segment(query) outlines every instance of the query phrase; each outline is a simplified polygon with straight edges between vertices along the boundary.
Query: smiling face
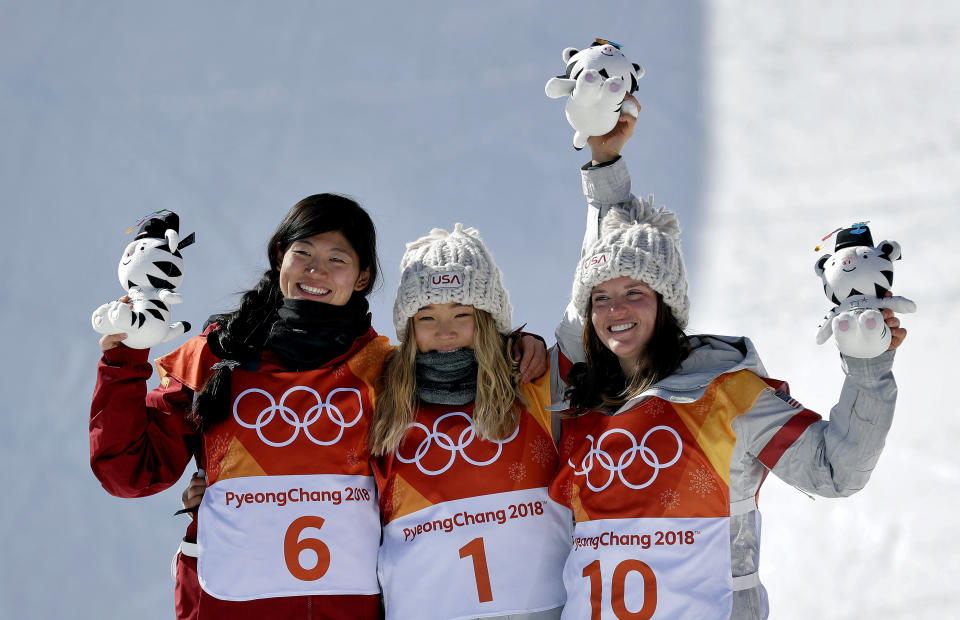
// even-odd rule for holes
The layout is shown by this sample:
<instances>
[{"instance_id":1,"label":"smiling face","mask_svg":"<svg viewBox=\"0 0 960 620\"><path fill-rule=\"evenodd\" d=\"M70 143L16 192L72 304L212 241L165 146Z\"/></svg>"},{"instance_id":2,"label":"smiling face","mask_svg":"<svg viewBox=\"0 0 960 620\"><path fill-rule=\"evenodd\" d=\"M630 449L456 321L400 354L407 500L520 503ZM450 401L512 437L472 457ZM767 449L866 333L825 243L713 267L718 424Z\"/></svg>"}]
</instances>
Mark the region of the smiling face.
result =
<instances>
[{"instance_id":1,"label":"smiling face","mask_svg":"<svg viewBox=\"0 0 960 620\"><path fill-rule=\"evenodd\" d=\"M824 281L826 295L837 304L852 296L861 295L881 297L892 287L893 267L892 259L899 257L899 244L885 241L880 245L885 247L857 246L842 248L832 255L826 255L818 260L815 269Z\"/></svg>"},{"instance_id":2,"label":"smiling face","mask_svg":"<svg viewBox=\"0 0 960 620\"><path fill-rule=\"evenodd\" d=\"M132 241L125 249L118 266L118 279L125 288L135 286L173 289L179 287L183 279L183 260L179 251L171 252L168 240L164 238L152 238L148 237Z\"/></svg>"},{"instance_id":3,"label":"smiling face","mask_svg":"<svg viewBox=\"0 0 960 620\"><path fill-rule=\"evenodd\" d=\"M574 80L585 71L594 70L600 72L605 79L616 77L622 77L630 93L637 91L637 82L643 75L643 69L637 64L631 63L621 50L610 44L599 45L595 44L582 50L578 50L574 48L566 48L563 53L563 59L566 64L566 77Z\"/></svg>"},{"instance_id":4,"label":"smiling face","mask_svg":"<svg viewBox=\"0 0 960 620\"><path fill-rule=\"evenodd\" d=\"M476 325L474 306L456 303L434 304L423 307L413 316L413 334L419 353L434 351L446 352L464 348L474 349Z\"/></svg>"},{"instance_id":5,"label":"smiling face","mask_svg":"<svg viewBox=\"0 0 960 620\"><path fill-rule=\"evenodd\" d=\"M369 269L360 270L358 255L341 231L329 231L294 241L280 257L279 276L280 290L284 297L290 299L306 299L341 306L349 301L354 291L362 291L369 280Z\"/></svg>"},{"instance_id":6,"label":"smiling face","mask_svg":"<svg viewBox=\"0 0 960 620\"><path fill-rule=\"evenodd\" d=\"M630 376L643 355L652 336L656 321L658 302L656 292L642 281L623 276L602 283L591 290L591 322L600 342L617 357L625 374Z\"/></svg>"}]
</instances>

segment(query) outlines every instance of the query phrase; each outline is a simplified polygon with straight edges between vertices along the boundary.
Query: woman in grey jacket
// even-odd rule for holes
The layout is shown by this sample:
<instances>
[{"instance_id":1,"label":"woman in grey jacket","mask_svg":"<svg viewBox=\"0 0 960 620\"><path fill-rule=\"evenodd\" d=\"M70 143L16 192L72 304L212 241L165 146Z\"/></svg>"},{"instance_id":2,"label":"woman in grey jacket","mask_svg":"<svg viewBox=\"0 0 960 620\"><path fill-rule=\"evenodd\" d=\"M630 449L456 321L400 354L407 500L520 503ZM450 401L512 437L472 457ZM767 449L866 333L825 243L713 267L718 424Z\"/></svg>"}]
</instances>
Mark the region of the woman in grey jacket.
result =
<instances>
[{"instance_id":1,"label":"woman in grey jacket","mask_svg":"<svg viewBox=\"0 0 960 620\"><path fill-rule=\"evenodd\" d=\"M561 466L550 488L551 499L571 508L576 519L573 546L563 570L567 597L563 618L766 618L768 611L767 595L758 577L760 521L755 498L768 471L804 491L830 497L850 495L864 486L880 454L894 411L896 387L891 370L894 353L906 334L890 311L884 317L893 334L891 350L874 359L841 358L846 380L828 422L790 398L786 384L768 377L749 339L684 334L690 302L675 215L631 195L629 174L618 154L632 133L635 120L625 115L610 135L591 139L593 162L581 173L589 207L587 232L573 288L573 298L558 330L553 367L555 394L564 394L568 408L559 445Z\"/></svg>"}]
</instances>

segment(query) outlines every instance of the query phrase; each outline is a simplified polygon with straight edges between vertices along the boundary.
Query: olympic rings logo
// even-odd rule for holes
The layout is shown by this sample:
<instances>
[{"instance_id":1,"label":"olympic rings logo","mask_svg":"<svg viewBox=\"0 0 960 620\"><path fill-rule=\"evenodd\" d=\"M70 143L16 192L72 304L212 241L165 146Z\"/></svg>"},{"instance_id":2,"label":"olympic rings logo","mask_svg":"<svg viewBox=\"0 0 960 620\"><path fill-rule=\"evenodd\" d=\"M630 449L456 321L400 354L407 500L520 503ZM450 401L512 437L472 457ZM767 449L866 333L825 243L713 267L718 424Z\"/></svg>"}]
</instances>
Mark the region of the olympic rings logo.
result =
<instances>
[{"instance_id":1,"label":"olympic rings logo","mask_svg":"<svg viewBox=\"0 0 960 620\"><path fill-rule=\"evenodd\" d=\"M585 477L587 486L594 492L602 491L610 485L615 474L625 486L634 490L646 488L655 481L660 471L675 464L681 456L683 447L681 439L677 432L668 426L661 425L652 428L644 434L638 445L634 436L624 429L611 429L603 433L594 447L594 439L592 435L587 435L590 445L590 449L581 461L581 470L577 471L573 462L568 459L568 465L574 469L574 474ZM677 443L676 453L669 461L661 462L659 457L646 443L651 434L658 431L665 431L671 434ZM640 484L633 484L624 477L623 471L632 464L638 453L645 464L653 469L653 473L647 481ZM604 439L613 434L622 434L629 438L632 446L621 454L616 464L610 454L601 448ZM590 479L590 473L594 466L594 458L609 475L605 483L598 487L593 485Z\"/></svg>"},{"instance_id":2,"label":"olympic rings logo","mask_svg":"<svg viewBox=\"0 0 960 620\"><path fill-rule=\"evenodd\" d=\"M403 463L415 463L418 469L426 475L435 476L446 472L454 463L458 454L469 463L476 466L486 466L496 461L502 453L503 445L513 440L519 434L519 423L510 437L500 441L493 441L489 442L497 445L497 450L494 456L485 461L473 460L466 452L466 448L472 443L476 436L471 417L464 412L450 412L436 419L431 430L419 422L412 423L407 429L419 428L427 435L417 446L413 459L403 458L398 449L395 457ZM440 448L450 453L448 462L440 470L430 470L423 465L421 460L430 450L434 443ZM443 420L453 416L458 416L466 419L467 425L460 433L456 442L447 434L437 429Z\"/></svg>"},{"instance_id":3,"label":"olympic rings logo","mask_svg":"<svg viewBox=\"0 0 960 620\"><path fill-rule=\"evenodd\" d=\"M305 386L295 386L288 389L281 397L278 404L269 392L256 388L247 389L238 395L233 404L233 415L238 424L249 429L255 429L261 441L270 446L283 447L292 443L298 436L301 430L312 443L323 446L335 445L341 438L346 428L354 426L363 415L363 406L360 391L353 388L337 388L328 393L325 403L317 391ZM238 408L240 401L246 396L253 393L263 395L269 403L257 415L255 422L250 423L241 418ZM278 413L285 422L294 429L291 436L284 441L276 442L265 437L262 429L273 421ZM313 396L317 404L309 408L301 421L297 412L284 403L291 394L301 391L307 392ZM356 395L357 412L351 421L346 421L340 409L331 402L335 394L341 392ZM311 432L311 428L325 412L327 417L338 428L335 438L326 441L316 438Z\"/></svg>"}]
</instances>

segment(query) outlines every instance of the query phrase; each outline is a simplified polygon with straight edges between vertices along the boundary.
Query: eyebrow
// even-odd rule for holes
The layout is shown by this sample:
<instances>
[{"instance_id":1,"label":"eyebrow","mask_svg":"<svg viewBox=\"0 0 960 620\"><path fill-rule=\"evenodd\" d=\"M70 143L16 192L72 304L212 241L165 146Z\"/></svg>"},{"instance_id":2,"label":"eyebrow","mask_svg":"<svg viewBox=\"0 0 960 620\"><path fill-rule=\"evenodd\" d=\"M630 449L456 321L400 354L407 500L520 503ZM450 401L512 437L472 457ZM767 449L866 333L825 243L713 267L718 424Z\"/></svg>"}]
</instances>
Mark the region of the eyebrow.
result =
<instances>
[{"instance_id":1,"label":"eyebrow","mask_svg":"<svg viewBox=\"0 0 960 620\"><path fill-rule=\"evenodd\" d=\"M313 248L316 248L315 244L314 244L307 239L299 239L294 241L291 245L299 243L308 245ZM329 248L330 251L334 251L350 255L351 251L349 249L338 247Z\"/></svg>"},{"instance_id":2,"label":"eyebrow","mask_svg":"<svg viewBox=\"0 0 960 620\"><path fill-rule=\"evenodd\" d=\"M438 304L429 304L422 307L416 312L428 311L437 309ZM471 307L469 305L460 303L455 301L451 309L467 308Z\"/></svg>"},{"instance_id":3,"label":"eyebrow","mask_svg":"<svg viewBox=\"0 0 960 620\"><path fill-rule=\"evenodd\" d=\"M620 290L628 290L640 288L641 289L653 291L652 287L642 282L638 282L624 287ZM590 293L591 297L594 295L602 293L607 294L611 292L604 288L595 287Z\"/></svg>"}]
</instances>

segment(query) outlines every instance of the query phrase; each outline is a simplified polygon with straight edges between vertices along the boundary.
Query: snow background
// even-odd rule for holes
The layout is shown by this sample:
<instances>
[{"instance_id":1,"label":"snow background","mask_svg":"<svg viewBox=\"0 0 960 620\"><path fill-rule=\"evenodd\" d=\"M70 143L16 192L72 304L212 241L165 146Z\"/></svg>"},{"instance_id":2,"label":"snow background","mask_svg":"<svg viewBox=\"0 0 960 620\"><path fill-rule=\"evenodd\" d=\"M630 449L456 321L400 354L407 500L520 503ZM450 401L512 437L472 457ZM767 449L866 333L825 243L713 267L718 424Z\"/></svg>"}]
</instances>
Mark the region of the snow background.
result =
<instances>
[{"instance_id":1,"label":"snow background","mask_svg":"<svg viewBox=\"0 0 960 620\"><path fill-rule=\"evenodd\" d=\"M875 239L893 238L904 246L894 290L919 302L919 314L901 317L911 333L896 362L901 401L885 453L866 491L846 500L811 500L771 477L760 498L765 521L761 575L770 593L772 618L940 618L957 614L960 549L956 532L960 471L953 457L959 424L947 389L948 352L959 344L955 329L936 330L960 295L953 247L943 242L960 220L954 208L960 197L960 9L952 2L598 2L584 16L581 2L346 3L232 1L145 3L0 0L0 193L5 221L0 300L7 352L2 368L7 426L0 435L0 466L7 495L0 526L7 534L0 573L0 616L7 618L172 618L172 586L167 567L186 522L174 517L183 483L150 499L124 500L107 496L89 471L86 426L98 350L88 317L97 305L122 293L114 274L128 226L152 209L173 208L200 241L185 252L187 275L175 316L199 325L209 313L229 309L265 268L264 243L289 206L318 190L350 193L370 210L379 228L384 283L371 299L376 328L392 336L391 309L404 242L459 220L480 230L504 272L518 323L549 336L566 300L584 222L577 169L586 156L572 150L562 103L543 96L544 81L563 70L560 51L605 36L625 44L625 52L648 71L637 94L643 108L635 137L625 150L637 194L651 192L680 215L691 281L692 331L751 335L772 375L788 379L798 400L826 414L842 380L834 345L815 346L814 328L829 305L812 270L818 239L838 226L869 218Z\"/></svg>"}]
</instances>

